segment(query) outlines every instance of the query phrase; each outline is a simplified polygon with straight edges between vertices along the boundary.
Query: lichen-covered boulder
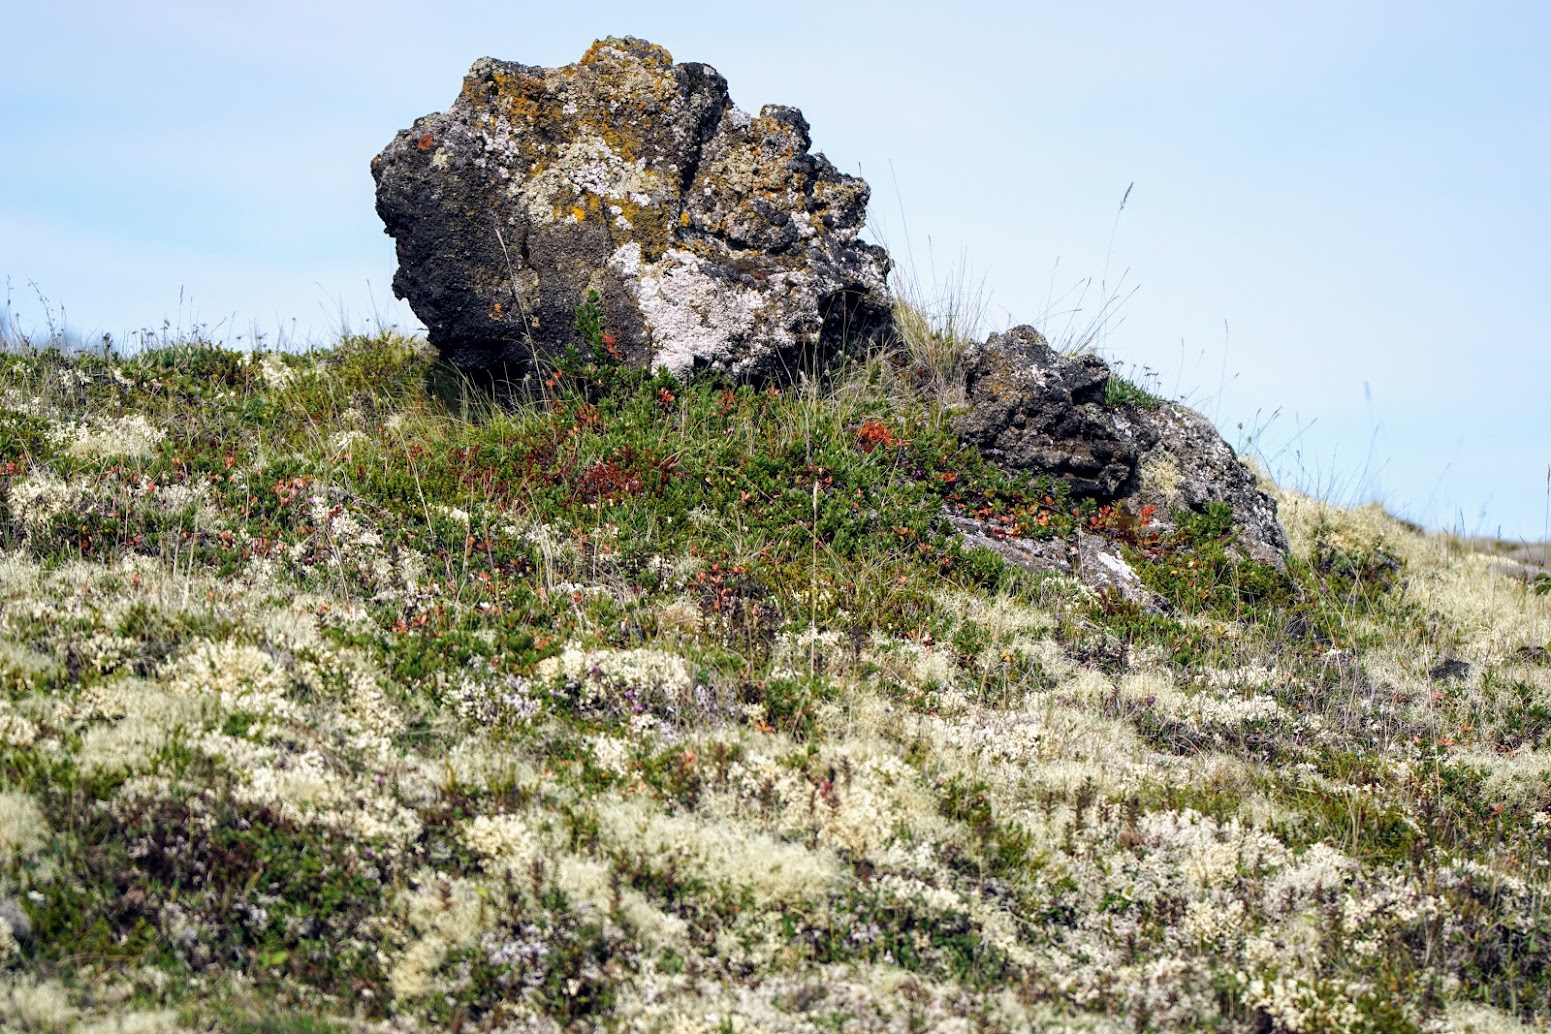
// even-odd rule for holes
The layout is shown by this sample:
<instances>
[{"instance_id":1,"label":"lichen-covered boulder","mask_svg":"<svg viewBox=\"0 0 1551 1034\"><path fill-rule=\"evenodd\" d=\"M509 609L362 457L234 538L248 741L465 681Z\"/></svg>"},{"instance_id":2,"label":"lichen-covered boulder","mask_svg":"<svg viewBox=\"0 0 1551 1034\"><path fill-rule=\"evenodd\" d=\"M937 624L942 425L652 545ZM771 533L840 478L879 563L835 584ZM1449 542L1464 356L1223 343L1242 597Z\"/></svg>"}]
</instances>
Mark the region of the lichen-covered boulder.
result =
<instances>
[{"instance_id":1,"label":"lichen-covered boulder","mask_svg":"<svg viewBox=\"0 0 1551 1034\"><path fill-rule=\"evenodd\" d=\"M578 306L596 291L610 337L627 361L684 374L708 367L753 380L816 364L887 326L887 255L860 239L869 192L864 180L839 173L822 154L811 154L808 126L797 109L769 105L754 117L732 105L725 80L708 64L675 64L665 49L633 38L599 40L575 65L547 69L485 58L473 64L451 109L419 119L372 161L379 214L396 243L399 265L393 287L428 327L431 343L464 369L522 368L578 342L572 323Z\"/></svg>"},{"instance_id":2,"label":"lichen-covered boulder","mask_svg":"<svg viewBox=\"0 0 1551 1034\"><path fill-rule=\"evenodd\" d=\"M1000 466L1066 482L1073 496L1119 505L1135 514L1150 506L1156 531L1171 531L1175 512L1204 512L1211 503L1223 503L1232 511L1236 532L1234 547L1244 556L1280 567L1289 548L1278 518L1275 500L1205 417L1187 407L1163 401L1145 405L1108 402L1110 371L1101 358L1091 354L1061 356L1031 327L1019 326L968 350L963 359L969 408L953 420L954 433Z\"/></svg>"},{"instance_id":3,"label":"lichen-covered boulder","mask_svg":"<svg viewBox=\"0 0 1551 1034\"><path fill-rule=\"evenodd\" d=\"M1134 511L1149 505L1155 508L1160 528L1169 529L1173 514L1180 511L1202 513L1210 503L1225 503L1234 516L1235 548L1252 559L1281 568L1290 547L1279 518L1275 498L1261 486L1258 475L1233 450L1203 414L1182 405L1162 401L1153 408L1131 407L1130 419L1138 425L1137 437L1147 445L1138 461L1135 488L1127 503Z\"/></svg>"}]
</instances>

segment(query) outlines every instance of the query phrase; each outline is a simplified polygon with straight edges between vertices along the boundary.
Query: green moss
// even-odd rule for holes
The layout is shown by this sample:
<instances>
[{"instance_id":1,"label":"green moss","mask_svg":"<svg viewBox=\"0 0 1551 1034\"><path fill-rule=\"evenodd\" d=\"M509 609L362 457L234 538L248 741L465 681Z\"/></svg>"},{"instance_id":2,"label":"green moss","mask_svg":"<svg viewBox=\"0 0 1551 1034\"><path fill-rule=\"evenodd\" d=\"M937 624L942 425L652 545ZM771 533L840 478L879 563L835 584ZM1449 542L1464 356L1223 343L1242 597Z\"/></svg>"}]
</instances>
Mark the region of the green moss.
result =
<instances>
[{"instance_id":1,"label":"green moss","mask_svg":"<svg viewBox=\"0 0 1551 1034\"><path fill-rule=\"evenodd\" d=\"M1272 608L1284 611L1296 601L1296 588L1290 577L1270 565L1238 555L1233 545L1237 534L1232 512L1226 503L1211 502L1200 512L1178 511L1174 514L1175 530L1167 535L1138 538L1127 554L1146 586L1186 613L1205 613L1236 619Z\"/></svg>"}]
</instances>

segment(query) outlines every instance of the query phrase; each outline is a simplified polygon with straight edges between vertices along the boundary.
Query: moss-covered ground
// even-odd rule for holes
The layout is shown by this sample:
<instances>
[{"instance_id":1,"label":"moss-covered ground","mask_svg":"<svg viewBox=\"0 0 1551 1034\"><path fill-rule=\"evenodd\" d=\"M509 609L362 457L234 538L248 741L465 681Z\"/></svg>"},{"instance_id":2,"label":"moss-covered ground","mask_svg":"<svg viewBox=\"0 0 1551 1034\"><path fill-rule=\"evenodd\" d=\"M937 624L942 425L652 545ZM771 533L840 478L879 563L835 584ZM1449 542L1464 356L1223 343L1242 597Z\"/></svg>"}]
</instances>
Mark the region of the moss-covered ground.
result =
<instances>
[{"instance_id":1,"label":"moss-covered ground","mask_svg":"<svg viewBox=\"0 0 1551 1034\"><path fill-rule=\"evenodd\" d=\"M905 350L777 388L675 380L619 368L595 327L567 361L493 397L438 364L423 343L387 334L308 354L243 354L193 340L106 358L13 346L0 354L0 1027L17 1030L218 1031L1509 1031L1544 1028L1551 994L1551 599L1486 555L1384 516L1280 493L1293 553L1284 571L1236 560L1231 523L1208 512L1159 537L1142 520L997 471L955 443L918 361ZM945 513L968 513L1029 537L1108 532L1174 609L1163 617L959 545Z\"/></svg>"}]
</instances>

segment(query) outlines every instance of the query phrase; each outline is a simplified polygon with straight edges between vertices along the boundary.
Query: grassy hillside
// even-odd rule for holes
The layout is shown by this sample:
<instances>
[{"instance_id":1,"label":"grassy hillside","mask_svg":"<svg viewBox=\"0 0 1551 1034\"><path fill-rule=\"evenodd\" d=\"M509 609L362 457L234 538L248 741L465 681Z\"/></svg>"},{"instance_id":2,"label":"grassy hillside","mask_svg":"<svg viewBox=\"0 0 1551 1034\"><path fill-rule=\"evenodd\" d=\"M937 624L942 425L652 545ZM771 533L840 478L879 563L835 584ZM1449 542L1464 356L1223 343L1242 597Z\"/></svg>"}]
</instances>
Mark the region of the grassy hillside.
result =
<instances>
[{"instance_id":1,"label":"grassy hillside","mask_svg":"<svg viewBox=\"0 0 1551 1034\"><path fill-rule=\"evenodd\" d=\"M195 342L110 359L15 349L0 355L0 1027L25 1031L963 1030L1516 1031L1551 1013L1551 601L1458 542L1284 492L1280 506L1296 551L1286 572L1231 560L1231 530L1210 514L1170 535L988 467L944 430L952 377L937 340L777 391L649 377L618 368L595 327L592 346L496 405L399 336L346 340L316 355L243 355ZM1175 610L1163 618L957 545L946 511L987 515L1030 537L1107 530Z\"/></svg>"}]
</instances>

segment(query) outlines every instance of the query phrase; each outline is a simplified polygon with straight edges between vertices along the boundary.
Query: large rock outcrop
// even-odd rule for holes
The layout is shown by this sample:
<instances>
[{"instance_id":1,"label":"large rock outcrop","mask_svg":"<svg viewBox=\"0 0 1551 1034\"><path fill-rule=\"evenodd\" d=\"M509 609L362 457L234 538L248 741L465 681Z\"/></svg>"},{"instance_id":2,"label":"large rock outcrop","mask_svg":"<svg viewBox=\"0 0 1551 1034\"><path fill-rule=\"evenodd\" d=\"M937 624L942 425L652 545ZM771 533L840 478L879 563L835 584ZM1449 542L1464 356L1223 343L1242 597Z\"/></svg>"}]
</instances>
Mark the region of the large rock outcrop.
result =
<instances>
[{"instance_id":1,"label":"large rock outcrop","mask_svg":"<svg viewBox=\"0 0 1551 1034\"><path fill-rule=\"evenodd\" d=\"M1156 530L1169 531L1176 511L1204 512L1211 503L1225 503L1233 514L1236 531L1235 548L1246 557L1281 567L1289 546L1277 516L1276 502L1205 417L1186 407L1163 401L1145 405L1108 402L1109 368L1093 354L1061 356L1033 328L1021 325L969 349L963 359L970 407L954 420L953 431L998 465L1065 481L1074 495L1122 505L1134 514L1152 505ZM1055 570L1092 568L1110 585L1113 563L1092 563L1015 543L998 550L1024 566ZM960 531L973 536L977 529L961 524Z\"/></svg>"},{"instance_id":2,"label":"large rock outcrop","mask_svg":"<svg viewBox=\"0 0 1551 1034\"><path fill-rule=\"evenodd\" d=\"M451 109L418 119L373 160L378 212L396 243L400 266L392 284L428 327L430 341L463 369L520 368L575 343L574 312L595 290L606 326L627 361L684 373L708 367L746 378L762 378L820 361L886 325L888 256L858 239L870 190L862 179L841 174L822 154L811 154L808 126L798 109L771 105L753 117L732 105L725 80L708 64L675 64L665 49L640 40L610 38L595 43L576 65L547 69L485 58L473 64Z\"/></svg>"}]
</instances>

